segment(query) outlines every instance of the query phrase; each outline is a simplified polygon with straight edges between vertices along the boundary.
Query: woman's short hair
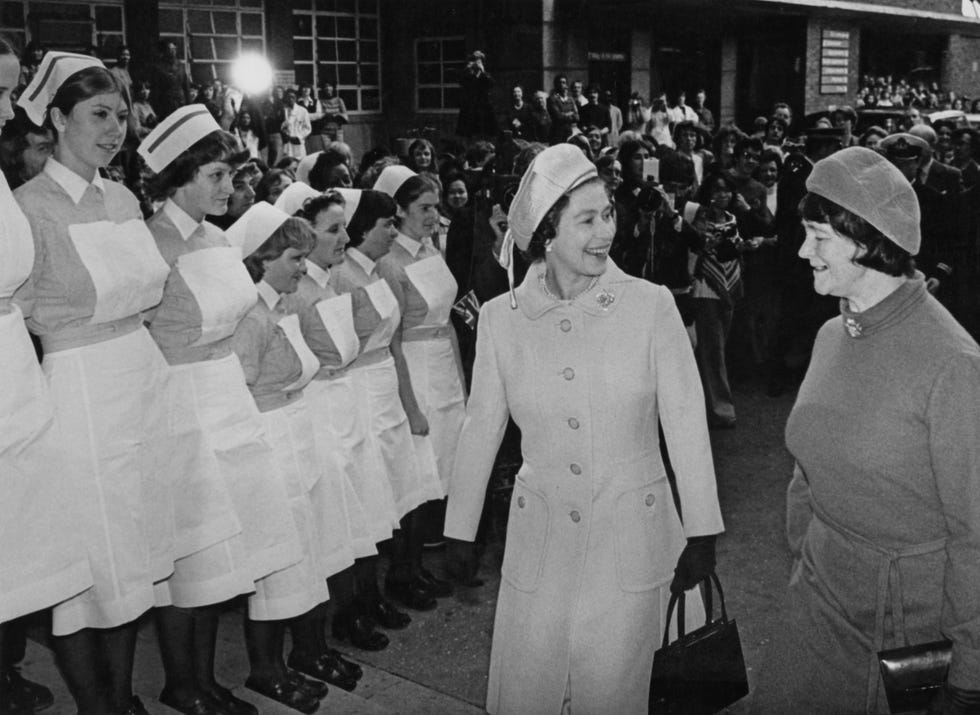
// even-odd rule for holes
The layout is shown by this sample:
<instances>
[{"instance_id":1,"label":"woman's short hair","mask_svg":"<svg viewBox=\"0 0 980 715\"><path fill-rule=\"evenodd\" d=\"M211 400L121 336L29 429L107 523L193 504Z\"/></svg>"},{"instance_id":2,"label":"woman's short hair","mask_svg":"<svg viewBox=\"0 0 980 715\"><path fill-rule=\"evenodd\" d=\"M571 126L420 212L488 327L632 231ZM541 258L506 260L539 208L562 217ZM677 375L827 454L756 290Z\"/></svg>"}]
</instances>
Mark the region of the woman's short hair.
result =
<instances>
[{"instance_id":1,"label":"woman's short hair","mask_svg":"<svg viewBox=\"0 0 980 715\"><path fill-rule=\"evenodd\" d=\"M316 235L309 222L302 218L290 217L279 227L272 234L257 250L244 259L244 264L254 283L258 283L264 276L264 262L278 259L287 249L292 248L308 254L316 244Z\"/></svg>"},{"instance_id":2,"label":"woman's short hair","mask_svg":"<svg viewBox=\"0 0 980 715\"><path fill-rule=\"evenodd\" d=\"M749 136L740 139L735 146L733 152L734 158L739 159L749 150L754 150L761 155L763 148L763 142L759 137Z\"/></svg>"},{"instance_id":3,"label":"woman's short hair","mask_svg":"<svg viewBox=\"0 0 980 715\"><path fill-rule=\"evenodd\" d=\"M343 207L346 203L344 198L338 191L328 191L325 193L305 199L300 209L296 212L295 216L305 219L312 225L314 224L317 216L322 212L335 205Z\"/></svg>"},{"instance_id":4,"label":"woman's short hair","mask_svg":"<svg viewBox=\"0 0 980 715\"><path fill-rule=\"evenodd\" d=\"M564 194L555 202L542 219L533 233L526 249L522 253L529 262L545 258L547 244L556 237L559 223L570 202L571 193L593 183L598 183L604 188L611 201L605 182L601 177L596 176L575 187L572 191Z\"/></svg>"},{"instance_id":5,"label":"woman's short hair","mask_svg":"<svg viewBox=\"0 0 980 715\"><path fill-rule=\"evenodd\" d=\"M804 221L827 224L836 232L850 239L864 251L863 255L854 258L852 263L892 276L913 277L915 270L915 262L910 254L887 237L863 218L836 203L818 194L810 192L801 200L799 209Z\"/></svg>"},{"instance_id":6,"label":"woman's short hair","mask_svg":"<svg viewBox=\"0 0 980 715\"><path fill-rule=\"evenodd\" d=\"M147 189L152 199L163 199L173 195L176 190L192 181L201 167L214 162L225 162L235 169L249 159L248 150L243 150L235 136L223 130L216 130L200 139L182 153L159 173L151 177L147 183Z\"/></svg>"},{"instance_id":7,"label":"woman's short hair","mask_svg":"<svg viewBox=\"0 0 980 715\"><path fill-rule=\"evenodd\" d=\"M420 170L416 164L414 155L417 149L426 148L430 151L430 167L436 166L436 154L434 146L428 139L422 138L416 138L409 146L407 152L407 161L406 165L414 171Z\"/></svg>"},{"instance_id":8,"label":"woman's short hair","mask_svg":"<svg viewBox=\"0 0 980 715\"><path fill-rule=\"evenodd\" d=\"M733 200L737 191L733 178L729 173L723 170L716 168L709 172L704 178L698 189L696 201L704 206L710 202L711 194L717 187L721 181L730 192Z\"/></svg>"},{"instance_id":9,"label":"woman's short hair","mask_svg":"<svg viewBox=\"0 0 980 715\"><path fill-rule=\"evenodd\" d=\"M309 171L308 182L312 188L318 191L323 191L327 189L327 184L330 179L330 174L335 167L341 165L347 166L347 157L336 149L328 147L324 149L317 158L313 166Z\"/></svg>"},{"instance_id":10,"label":"woman's short hair","mask_svg":"<svg viewBox=\"0 0 980 715\"><path fill-rule=\"evenodd\" d=\"M119 93L123 98L128 108L132 105L128 90L117 77L101 66L94 66L82 69L69 76L58 89L49 105L49 109L57 108L66 118L78 103L85 101L99 95L111 93ZM50 128L54 129L49 110L45 121Z\"/></svg>"},{"instance_id":11,"label":"woman's short hair","mask_svg":"<svg viewBox=\"0 0 980 715\"><path fill-rule=\"evenodd\" d=\"M772 162L776 164L777 171L782 170L783 158L780 152L772 148L768 148L763 150L759 160L760 165Z\"/></svg>"},{"instance_id":12,"label":"woman's short hair","mask_svg":"<svg viewBox=\"0 0 980 715\"><path fill-rule=\"evenodd\" d=\"M359 247L363 242L367 233L375 226L378 220L395 218L397 211L397 205L393 198L382 192L369 190L363 194L356 210L346 228L349 239L348 247Z\"/></svg>"},{"instance_id":13,"label":"woman's short hair","mask_svg":"<svg viewBox=\"0 0 980 715\"><path fill-rule=\"evenodd\" d=\"M407 178L395 193L394 198L399 207L407 211L410 205L417 200L424 194L428 192L434 192L437 196L441 196L441 187L435 178L427 175L418 175Z\"/></svg>"},{"instance_id":14,"label":"woman's short hair","mask_svg":"<svg viewBox=\"0 0 980 715\"><path fill-rule=\"evenodd\" d=\"M713 150L716 157L721 155L721 148L732 134L739 140L746 135L738 128L733 125L727 125L720 128L715 135L713 142Z\"/></svg>"},{"instance_id":15,"label":"woman's short hair","mask_svg":"<svg viewBox=\"0 0 980 715\"><path fill-rule=\"evenodd\" d=\"M266 172L255 188L255 202L267 201L272 192L272 190L282 182L284 178L291 178L288 172L279 168L274 168Z\"/></svg>"},{"instance_id":16,"label":"woman's short hair","mask_svg":"<svg viewBox=\"0 0 980 715\"><path fill-rule=\"evenodd\" d=\"M696 138L695 151L702 149L704 142L704 137L695 122L689 120L685 120L675 124L672 134L672 139L676 145L682 131L690 131L694 133Z\"/></svg>"}]
</instances>

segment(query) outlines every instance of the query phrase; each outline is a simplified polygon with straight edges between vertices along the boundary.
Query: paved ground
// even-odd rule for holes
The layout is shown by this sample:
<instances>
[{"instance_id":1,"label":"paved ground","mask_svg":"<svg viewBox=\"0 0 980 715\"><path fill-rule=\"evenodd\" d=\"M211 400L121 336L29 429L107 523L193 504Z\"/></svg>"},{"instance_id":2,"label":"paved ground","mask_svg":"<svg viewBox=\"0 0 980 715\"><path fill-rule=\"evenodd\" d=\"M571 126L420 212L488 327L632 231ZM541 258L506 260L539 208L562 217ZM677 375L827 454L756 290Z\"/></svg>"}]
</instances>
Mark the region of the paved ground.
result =
<instances>
[{"instance_id":1,"label":"paved ground","mask_svg":"<svg viewBox=\"0 0 980 715\"><path fill-rule=\"evenodd\" d=\"M751 684L761 663L775 609L785 587L790 563L783 536L783 498L792 463L783 446L783 429L794 396L766 397L760 384L750 383L736 389L738 429L712 433L721 502L728 529L718 548L718 572L725 588L729 614L737 619ZM437 611L414 615L415 621L403 632L391 632L391 646L380 653L355 652L335 644L364 665L365 676L353 694L332 687L319 712L373 715L396 713L410 715L474 714L482 712L495 595L499 581L499 549L491 549L484 559L483 574L489 583L483 588L466 590L440 602ZM295 713L240 687L248 671L241 635L241 612L232 608L222 618L217 668L219 679L259 707L262 713L278 714ZM155 700L162 686L162 676L152 623L148 622L141 629L136 668L136 689L151 713L162 715L173 712ZM68 715L75 709L56 671L50 652L40 642L32 641L24 671L28 676L54 687L58 700L50 712ZM440 556L437 552L426 557L437 567ZM744 705L735 705L730 712L745 712Z\"/></svg>"}]
</instances>

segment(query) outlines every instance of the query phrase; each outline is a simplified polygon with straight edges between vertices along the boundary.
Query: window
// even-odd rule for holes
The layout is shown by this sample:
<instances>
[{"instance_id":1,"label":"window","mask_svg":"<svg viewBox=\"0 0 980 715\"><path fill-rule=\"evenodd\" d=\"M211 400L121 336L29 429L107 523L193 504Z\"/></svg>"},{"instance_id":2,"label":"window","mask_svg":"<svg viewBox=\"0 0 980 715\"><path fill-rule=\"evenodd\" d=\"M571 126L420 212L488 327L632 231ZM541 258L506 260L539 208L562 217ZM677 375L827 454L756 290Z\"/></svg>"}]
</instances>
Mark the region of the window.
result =
<instances>
[{"instance_id":1,"label":"window","mask_svg":"<svg viewBox=\"0 0 980 715\"><path fill-rule=\"evenodd\" d=\"M243 52L265 53L263 0L161 0L158 14L161 39L172 39L178 46L178 54L188 60L193 82L204 83L216 78L228 82L232 62Z\"/></svg>"},{"instance_id":2,"label":"window","mask_svg":"<svg viewBox=\"0 0 980 715\"><path fill-rule=\"evenodd\" d=\"M114 63L119 48L125 41L125 21L123 9L123 0L102 0L98 2L89 2L49 0L45 2L32 2L28 0L4 0L0 5L0 29L22 47L29 41L37 41L49 49L89 53L94 48L98 56L110 65Z\"/></svg>"},{"instance_id":3,"label":"window","mask_svg":"<svg viewBox=\"0 0 980 715\"><path fill-rule=\"evenodd\" d=\"M465 37L424 38L416 40L416 111L445 112L456 111L458 107L458 88L459 78L465 66Z\"/></svg>"},{"instance_id":4,"label":"window","mask_svg":"<svg viewBox=\"0 0 980 715\"><path fill-rule=\"evenodd\" d=\"M327 82L332 83L349 112L381 112L380 47L379 7L377 0L292 0L293 13L294 61L296 82L320 87Z\"/></svg>"}]
</instances>

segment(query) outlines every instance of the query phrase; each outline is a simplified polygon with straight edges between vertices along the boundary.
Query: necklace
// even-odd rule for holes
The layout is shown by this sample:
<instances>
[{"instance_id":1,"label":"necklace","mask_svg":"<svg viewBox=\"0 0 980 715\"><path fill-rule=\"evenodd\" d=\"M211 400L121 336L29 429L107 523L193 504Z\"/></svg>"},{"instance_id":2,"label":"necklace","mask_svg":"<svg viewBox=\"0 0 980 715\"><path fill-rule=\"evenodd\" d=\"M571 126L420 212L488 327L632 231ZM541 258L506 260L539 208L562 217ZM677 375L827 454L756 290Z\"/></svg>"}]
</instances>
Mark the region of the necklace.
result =
<instances>
[{"instance_id":1,"label":"necklace","mask_svg":"<svg viewBox=\"0 0 980 715\"><path fill-rule=\"evenodd\" d=\"M568 298L562 298L552 293L547 284L546 278L547 272L544 271L538 275L543 290L547 296L556 301L573 301L582 295L592 290L599 280L599 276L594 276L588 286L574 295Z\"/></svg>"}]
</instances>

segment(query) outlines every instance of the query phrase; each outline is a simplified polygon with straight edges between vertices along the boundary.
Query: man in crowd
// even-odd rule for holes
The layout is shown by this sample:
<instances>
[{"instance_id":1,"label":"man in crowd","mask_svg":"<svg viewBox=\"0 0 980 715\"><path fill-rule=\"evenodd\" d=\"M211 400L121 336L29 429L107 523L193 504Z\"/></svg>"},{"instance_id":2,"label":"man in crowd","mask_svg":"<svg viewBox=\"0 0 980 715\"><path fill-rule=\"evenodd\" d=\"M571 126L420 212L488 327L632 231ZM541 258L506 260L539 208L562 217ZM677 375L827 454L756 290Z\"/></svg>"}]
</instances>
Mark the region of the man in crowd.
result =
<instances>
[{"instance_id":1,"label":"man in crowd","mask_svg":"<svg viewBox=\"0 0 980 715\"><path fill-rule=\"evenodd\" d=\"M283 155L299 159L306 155L305 139L312 131L311 121L308 111L297 103L297 92L291 88L285 91L283 102L285 116L281 130L283 138Z\"/></svg>"},{"instance_id":2,"label":"man in crowd","mask_svg":"<svg viewBox=\"0 0 980 715\"><path fill-rule=\"evenodd\" d=\"M116 64L109 70L126 89L128 94L132 97L132 79L129 68L131 54L127 45L121 45L118 52Z\"/></svg>"},{"instance_id":3,"label":"man in crowd","mask_svg":"<svg viewBox=\"0 0 980 715\"><path fill-rule=\"evenodd\" d=\"M554 90L548 99L547 105L552 124L550 140L551 145L565 142L572 134L574 128L579 124L579 116L578 105L575 99L570 95L568 79L565 75L558 75L554 81Z\"/></svg>"},{"instance_id":4,"label":"man in crowd","mask_svg":"<svg viewBox=\"0 0 980 715\"><path fill-rule=\"evenodd\" d=\"M0 141L0 165L11 189L15 189L41 172L47 159L53 154L55 142L53 130L47 127L39 127L31 122L22 108L16 106L13 118L4 126Z\"/></svg>"},{"instance_id":5,"label":"man in crowd","mask_svg":"<svg viewBox=\"0 0 980 715\"><path fill-rule=\"evenodd\" d=\"M485 67L486 55L477 49L468 56L465 70L460 79L459 106L459 114L457 122L457 134L462 137L473 138L493 137L497 131L495 118L491 101L491 93L494 82Z\"/></svg>"},{"instance_id":6,"label":"man in crowd","mask_svg":"<svg viewBox=\"0 0 980 715\"><path fill-rule=\"evenodd\" d=\"M174 41L165 39L159 44L159 57L150 69L149 76L151 88L150 102L159 120L162 120L179 107L186 105L190 99L190 81L183 62L178 56L178 47Z\"/></svg>"}]
</instances>

